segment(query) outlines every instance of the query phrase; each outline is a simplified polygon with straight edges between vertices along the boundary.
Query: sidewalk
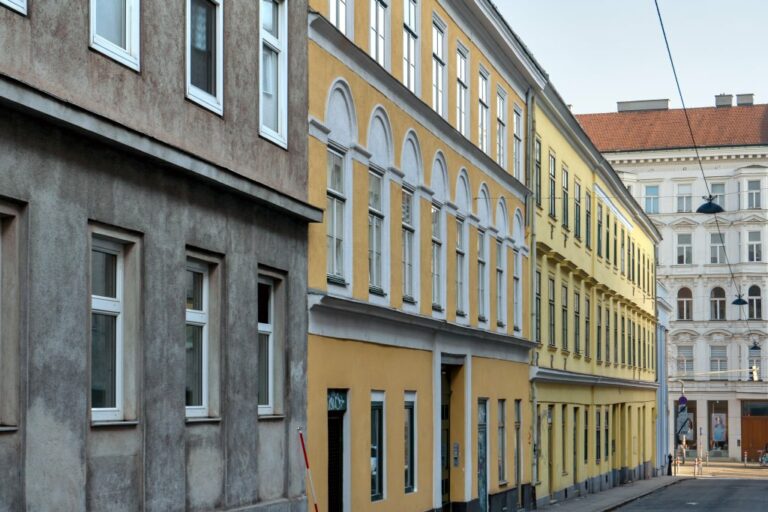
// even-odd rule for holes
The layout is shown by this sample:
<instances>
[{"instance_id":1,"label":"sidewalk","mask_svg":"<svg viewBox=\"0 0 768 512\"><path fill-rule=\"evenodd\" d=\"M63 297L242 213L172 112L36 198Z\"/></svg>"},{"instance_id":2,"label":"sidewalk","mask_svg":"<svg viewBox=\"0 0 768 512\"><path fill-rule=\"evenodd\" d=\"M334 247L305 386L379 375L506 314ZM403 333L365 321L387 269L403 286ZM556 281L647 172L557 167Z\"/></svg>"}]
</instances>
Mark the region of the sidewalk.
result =
<instances>
[{"instance_id":1,"label":"sidewalk","mask_svg":"<svg viewBox=\"0 0 768 512\"><path fill-rule=\"evenodd\" d=\"M687 479L692 478L687 476L662 476L646 480L642 480L613 488L605 491L548 505L539 509L554 512L602 512L612 510L660 489Z\"/></svg>"}]
</instances>

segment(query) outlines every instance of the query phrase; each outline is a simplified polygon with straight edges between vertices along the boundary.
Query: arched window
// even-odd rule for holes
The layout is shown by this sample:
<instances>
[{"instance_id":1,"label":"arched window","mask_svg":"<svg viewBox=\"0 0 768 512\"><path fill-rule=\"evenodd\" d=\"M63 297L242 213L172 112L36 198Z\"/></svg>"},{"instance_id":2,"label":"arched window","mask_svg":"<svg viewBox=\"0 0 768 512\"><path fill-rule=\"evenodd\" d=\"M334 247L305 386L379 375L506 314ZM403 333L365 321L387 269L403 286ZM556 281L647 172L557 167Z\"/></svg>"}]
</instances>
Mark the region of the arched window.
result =
<instances>
[{"instance_id":1,"label":"arched window","mask_svg":"<svg viewBox=\"0 0 768 512\"><path fill-rule=\"evenodd\" d=\"M488 238L486 234L486 229L490 223L490 210L489 195L484 184L480 188L477 208L479 221L478 234L477 260L478 278L478 320L481 324L487 322L488 308L488 273L487 269L488 249Z\"/></svg>"},{"instance_id":2,"label":"arched window","mask_svg":"<svg viewBox=\"0 0 768 512\"><path fill-rule=\"evenodd\" d=\"M461 169L458 177L455 198L455 202L457 206L456 227L456 246L455 250L456 268L456 310L457 318L464 320L467 318L468 304L468 260L466 256L468 247L468 231L466 218L470 211L470 207L468 178L465 170Z\"/></svg>"},{"instance_id":3,"label":"arched window","mask_svg":"<svg viewBox=\"0 0 768 512\"><path fill-rule=\"evenodd\" d=\"M448 200L445 183L447 174L443 154L439 151L433 164L431 178L431 187L434 193L431 209L431 255L432 309L439 314L443 314L445 302L444 298L445 288L443 283L445 263L445 252L443 246L445 238L445 218L443 204Z\"/></svg>"},{"instance_id":4,"label":"arched window","mask_svg":"<svg viewBox=\"0 0 768 512\"><path fill-rule=\"evenodd\" d=\"M677 298L678 310L678 320L692 320L692 294L690 288L681 288L678 292Z\"/></svg>"},{"instance_id":5,"label":"arched window","mask_svg":"<svg viewBox=\"0 0 768 512\"><path fill-rule=\"evenodd\" d=\"M404 174L402 188L401 230L402 244L402 275L404 308L416 308L416 298L419 294L420 284L420 273L419 269L420 253L418 226L418 221L420 214L417 187L421 184L422 168L422 160L418 140L415 133L410 131L405 139L401 161L401 169Z\"/></svg>"},{"instance_id":6,"label":"arched window","mask_svg":"<svg viewBox=\"0 0 768 512\"><path fill-rule=\"evenodd\" d=\"M715 287L711 292L710 297L710 320L725 320L725 293L723 289L719 287Z\"/></svg>"},{"instance_id":7,"label":"arched window","mask_svg":"<svg viewBox=\"0 0 768 512\"><path fill-rule=\"evenodd\" d=\"M753 367L757 369L757 374L759 380L761 375L760 369L761 367L761 346L752 346L749 350L749 361L748 366L751 371L752 369ZM751 380L753 375L749 372L747 380Z\"/></svg>"},{"instance_id":8,"label":"arched window","mask_svg":"<svg viewBox=\"0 0 768 512\"><path fill-rule=\"evenodd\" d=\"M761 291L760 287L756 285L752 285L748 291L748 319L762 319L762 306Z\"/></svg>"}]
</instances>

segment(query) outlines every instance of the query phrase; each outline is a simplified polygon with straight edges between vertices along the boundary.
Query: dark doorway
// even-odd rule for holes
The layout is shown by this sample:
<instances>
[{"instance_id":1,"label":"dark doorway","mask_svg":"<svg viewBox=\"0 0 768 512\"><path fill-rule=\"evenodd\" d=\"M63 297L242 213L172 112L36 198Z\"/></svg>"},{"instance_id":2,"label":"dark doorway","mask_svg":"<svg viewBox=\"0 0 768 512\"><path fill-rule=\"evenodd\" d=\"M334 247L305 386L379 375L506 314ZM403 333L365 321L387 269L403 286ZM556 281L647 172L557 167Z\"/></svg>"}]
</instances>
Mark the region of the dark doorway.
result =
<instances>
[{"instance_id":1,"label":"dark doorway","mask_svg":"<svg viewBox=\"0 0 768 512\"><path fill-rule=\"evenodd\" d=\"M451 512L450 487L451 453L450 430L450 415L451 383L453 371L452 367L448 365L442 365L441 372L441 406L440 410L441 420L441 478L442 512Z\"/></svg>"},{"instance_id":2,"label":"dark doorway","mask_svg":"<svg viewBox=\"0 0 768 512\"><path fill-rule=\"evenodd\" d=\"M328 512L343 512L344 508L344 418L346 411L346 391L334 390L329 390L328 397L328 472Z\"/></svg>"}]
</instances>

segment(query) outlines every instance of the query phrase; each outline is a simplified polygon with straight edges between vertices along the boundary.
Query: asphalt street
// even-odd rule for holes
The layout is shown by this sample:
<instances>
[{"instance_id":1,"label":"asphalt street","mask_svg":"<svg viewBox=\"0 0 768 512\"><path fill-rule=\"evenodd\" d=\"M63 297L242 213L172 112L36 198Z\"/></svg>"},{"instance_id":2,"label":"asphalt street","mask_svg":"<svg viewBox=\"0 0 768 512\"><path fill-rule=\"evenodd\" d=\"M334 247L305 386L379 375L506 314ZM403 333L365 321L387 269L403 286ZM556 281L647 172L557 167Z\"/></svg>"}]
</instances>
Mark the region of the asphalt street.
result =
<instances>
[{"instance_id":1,"label":"asphalt street","mask_svg":"<svg viewBox=\"0 0 768 512\"><path fill-rule=\"evenodd\" d=\"M669 486L617 509L621 511L657 511L661 512L668 511L672 512L691 511L731 511L748 512L764 510L768 509L768 480L761 479L701 478L696 480L686 480L674 485Z\"/></svg>"}]
</instances>

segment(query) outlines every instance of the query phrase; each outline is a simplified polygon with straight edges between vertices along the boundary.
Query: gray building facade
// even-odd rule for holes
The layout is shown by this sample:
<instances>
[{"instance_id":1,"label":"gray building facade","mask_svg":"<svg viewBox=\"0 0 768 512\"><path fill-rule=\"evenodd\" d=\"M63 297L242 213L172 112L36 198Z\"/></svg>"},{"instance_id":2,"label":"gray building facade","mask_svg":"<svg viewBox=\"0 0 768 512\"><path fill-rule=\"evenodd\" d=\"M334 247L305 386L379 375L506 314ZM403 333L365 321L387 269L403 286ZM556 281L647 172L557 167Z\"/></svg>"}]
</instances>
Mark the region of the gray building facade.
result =
<instances>
[{"instance_id":1,"label":"gray building facade","mask_svg":"<svg viewBox=\"0 0 768 512\"><path fill-rule=\"evenodd\" d=\"M307 161L306 2L128 1L120 15L96 10L101 3L0 0L0 427L0 511L35 510L234 510L305 511L303 464L296 431L306 423L307 224L321 220L321 212L306 203Z\"/></svg>"}]
</instances>

